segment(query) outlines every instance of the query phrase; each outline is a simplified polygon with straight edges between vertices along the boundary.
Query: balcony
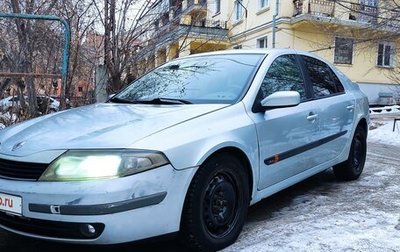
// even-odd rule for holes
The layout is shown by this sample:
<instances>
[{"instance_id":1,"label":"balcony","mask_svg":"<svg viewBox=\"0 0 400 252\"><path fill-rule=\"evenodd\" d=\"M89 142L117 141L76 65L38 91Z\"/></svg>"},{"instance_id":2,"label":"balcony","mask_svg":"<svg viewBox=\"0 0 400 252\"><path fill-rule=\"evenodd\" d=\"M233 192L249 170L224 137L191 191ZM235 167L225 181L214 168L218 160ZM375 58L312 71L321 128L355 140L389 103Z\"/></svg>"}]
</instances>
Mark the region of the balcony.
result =
<instances>
[{"instance_id":1,"label":"balcony","mask_svg":"<svg viewBox=\"0 0 400 252\"><path fill-rule=\"evenodd\" d=\"M350 26L364 26L378 23L378 16L379 8L376 6L357 3L356 0L345 1L325 0L293 0L294 8L293 21L294 23L302 21L311 20L333 24L340 25L340 24Z\"/></svg>"},{"instance_id":2,"label":"balcony","mask_svg":"<svg viewBox=\"0 0 400 252\"><path fill-rule=\"evenodd\" d=\"M200 13L206 15L207 13L207 0L185 0L183 3L183 10L185 14L189 14L190 15L195 14L199 14Z\"/></svg>"},{"instance_id":3,"label":"balcony","mask_svg":"<svg viewBox=\"0 0 400 252\"><path fill-rule=\"evenodd\" d=\"M185 22L182 22L181 25L192 25L192 27L197 27L210 28L227 29L227 23L226 21L216 20L204 19L202 20L196 21L191 24L185 24Z\"/></svg>"},{"instance_id":4,"label":"balcony","mask_svg":"<svg viewBox=\"0 0 400 252\"><path fill-rule=\"evenodd\" d=\"M377 23L378 15L378 8L375 6L371 6L363 4L353 3L351 3L351 7L350 8L351 12L349 15L349 19L367 23L375 24Z\"/></svg>"},{"instance_id":5,"label":"balcony","mask_svg":"<svg viewBox=\"0 0 400 252\"><path fill-rule=\"evenodd\" d=\"M159 30L153 35L150 43L155 43L159 47L163 46L163 45L178 41L180 38L187 37L194 39L202 39L208 41L216 40L219 41L228 41L228 34L227 23L226 21L205 19L198 21L193 22L189 22L188 19L183 19L177 23L173 22Z\"/></svg>"},{"instance_id":6,"label":"balcony","mask_svg":"<svg viewBox=\"0 0 400 252\"><path fill-rule=\"evenodd\" d=\"M300 15L303 14L308 14L316 16L317 16L334 17L335 3L334 1L326 0L309 0L307 1L297 0L293 2L295 6L295 11L294 16Z\"/></svg>"},{"instance_id":7,"label":"balcony","mask_svg":"<svg viewBox=\"0 0 400 252\"><path fill-rule=\"evenodd\" d=\"M197 21L190 23L185 21L183 18L179 28L180 32L189 33L189 37L200 37L210 39L228 39L228 34L227 23L226 21L205 19Z\"/></svg>"}]
</instances>

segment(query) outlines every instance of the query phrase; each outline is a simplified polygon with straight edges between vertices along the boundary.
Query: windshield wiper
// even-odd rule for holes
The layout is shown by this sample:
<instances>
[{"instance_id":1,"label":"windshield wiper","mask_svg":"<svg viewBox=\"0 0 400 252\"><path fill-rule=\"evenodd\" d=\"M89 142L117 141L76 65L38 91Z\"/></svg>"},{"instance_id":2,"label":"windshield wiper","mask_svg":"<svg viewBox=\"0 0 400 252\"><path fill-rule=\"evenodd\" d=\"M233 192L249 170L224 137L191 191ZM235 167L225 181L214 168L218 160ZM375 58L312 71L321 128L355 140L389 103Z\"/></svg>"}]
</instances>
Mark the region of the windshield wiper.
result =
<instances>
[{"instance_id":1,"label":"windshield wiper","mask_svg":"<svg viewBox=\"0 0 400 252\"><path fill-rule=\"evenodd\" d=\"M137 101L133 101L119 98L114 96L115 97L113 97L108 101L115 103L126 103L133 104L137 103Z\"/></svg>"},{"instance_id":2,"label":"windshield wiper","mask_svg":"<svg viewBox=\"0 0 400 252\"><path fill-rule=\"evenodd\" d=\"M128 100L120 98L114 96L114 97L109 100L111 102L116 103L120 103L139 104L192 104L192 102L188 101L189 100L170 98L161 98L163 97L156 98L149 100Z\"/></svg>"},{"instance_id":3,"label":"windshield wiper","mask_svg":"<svg viewBox=\"0 0 400 252\"><path fill-rule=\"evenodd\" d=\"M192 102L188 101L188 100L172 98L167 98L160 97L149 100L135 100L136 103L151 104L192 104Z\"/></svg>"}]
</instances>

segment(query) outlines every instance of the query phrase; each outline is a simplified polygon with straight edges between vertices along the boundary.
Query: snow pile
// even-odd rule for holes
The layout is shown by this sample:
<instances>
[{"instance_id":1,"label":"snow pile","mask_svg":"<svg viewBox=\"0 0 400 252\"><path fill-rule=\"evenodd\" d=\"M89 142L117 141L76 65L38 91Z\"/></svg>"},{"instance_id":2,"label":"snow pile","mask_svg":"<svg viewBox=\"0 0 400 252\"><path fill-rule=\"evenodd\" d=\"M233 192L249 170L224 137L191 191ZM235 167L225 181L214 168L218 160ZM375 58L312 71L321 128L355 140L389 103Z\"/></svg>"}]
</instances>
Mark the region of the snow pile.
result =
<instances>
[{"instance_id":1,"label":"snow pile","mask_svg":"<svg viewBox=\"0 0 400 252\"><path fill-rule=\"evenodd\" d=\"M393 132L393 120L389 120L391 121L381 121L373 122L373 126L369 133L368 137L368 141L373 142L386 144L400 146L400 121L397 121L395 126L395 130Z\"/></svg>"},{"instance_id":2,"label":"snow pile","mask_svg":"<svg viewBox=\"0 0 400 252\"><path fill-rule=\"evenodd\" d=\"M396 113L400 112L400 105L394 105L392 106L377 107L371 108L369 110L370 114L387 114Z\"/></svg>"}]
</instances>

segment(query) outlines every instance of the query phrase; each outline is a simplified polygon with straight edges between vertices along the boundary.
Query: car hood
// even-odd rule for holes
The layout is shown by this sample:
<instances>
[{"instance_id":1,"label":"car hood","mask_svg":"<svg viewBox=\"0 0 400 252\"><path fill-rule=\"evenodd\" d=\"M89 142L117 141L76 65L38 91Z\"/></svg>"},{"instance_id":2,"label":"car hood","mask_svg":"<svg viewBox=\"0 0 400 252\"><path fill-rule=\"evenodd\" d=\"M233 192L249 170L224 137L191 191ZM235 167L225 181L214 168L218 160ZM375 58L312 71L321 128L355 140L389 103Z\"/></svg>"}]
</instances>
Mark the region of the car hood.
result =
<instances>
[{"instance_id":1,"label":"car hood","mask_svg":"<svg viewBox=\"0 0 400 252\"><path fill-rule=\"evenodd\" d=\"M103 103L64 111L62 112L41 117L11 127L0 131L0 154L4 155L21 156L31 155L35 153L47 150L88 149L94 148L98 149L111 148L127 148L135 142L155 133L167 128L191 119L227 106L226 104L177 105L153 105L121 104Z\"/></svg>"}]
</instances>

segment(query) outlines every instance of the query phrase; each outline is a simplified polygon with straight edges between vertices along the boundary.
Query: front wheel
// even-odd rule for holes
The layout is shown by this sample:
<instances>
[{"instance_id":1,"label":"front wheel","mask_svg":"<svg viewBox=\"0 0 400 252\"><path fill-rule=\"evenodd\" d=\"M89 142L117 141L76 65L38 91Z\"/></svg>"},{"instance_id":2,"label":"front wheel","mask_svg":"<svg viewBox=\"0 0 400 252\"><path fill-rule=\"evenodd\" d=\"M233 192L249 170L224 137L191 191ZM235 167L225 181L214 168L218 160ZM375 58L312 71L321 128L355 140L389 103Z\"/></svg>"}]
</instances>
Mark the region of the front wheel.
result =
<instances>
[{"instance_id":1,"label":"front wheel","mask_svg":"<svg viewBox=\"0 0 400 252\"><path fill-rule=\"evenodd\" d=\"M362 172L365 164L367 147L366 135L365 131L361 128L357 126L352 142L348 159L345 161L333 167L335 176L339 179L348 181L358 179Z\"/></svg>"},{"instance_id":2,"label":"front wheel","mask_svg":"<svg viewBox=\"0 0 400 252\"><path fill-rule=\"evenodd\" d=\"M226 154L222 154L212 158L204 163L199 169L192 181L187 194L182 215L181 228L180 235L185 245L192 249L199 251L213 251L221 249L233 243L237 238L242 230L247 212L249 201L249 191L248 176L241 162L233 156Z\"/></svg>"}]
</instances>

